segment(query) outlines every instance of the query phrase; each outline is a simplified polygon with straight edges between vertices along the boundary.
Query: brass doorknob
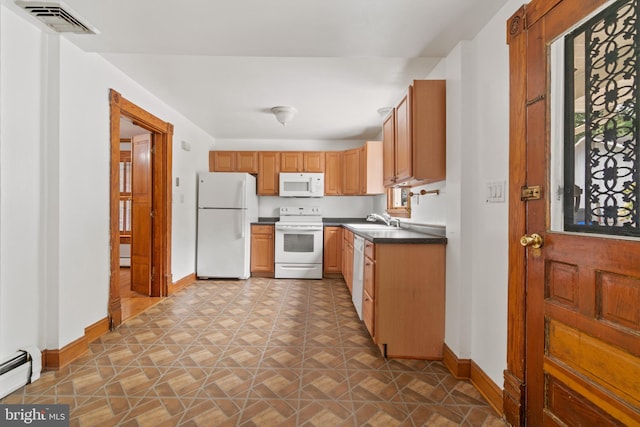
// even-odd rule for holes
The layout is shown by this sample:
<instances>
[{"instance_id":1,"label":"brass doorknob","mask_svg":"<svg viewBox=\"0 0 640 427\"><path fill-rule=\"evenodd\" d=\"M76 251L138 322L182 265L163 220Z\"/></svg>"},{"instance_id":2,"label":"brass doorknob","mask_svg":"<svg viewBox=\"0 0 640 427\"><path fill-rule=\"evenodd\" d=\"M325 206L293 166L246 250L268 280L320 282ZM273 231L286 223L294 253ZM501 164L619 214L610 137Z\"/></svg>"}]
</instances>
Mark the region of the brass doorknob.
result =
<instances>
[{"instance_id":1,"label":"brass doorknob","mask_svg":"<svg viewBox=\"0 0 640 427\"><path fill-rule=\"evenodd\" d=\"M539 234L535 233L529 236L527 235L522 236L520 240L520 244L524 247L530 246L534 248L540 248L543 244L543 239Z\"/></svg>"}]
</instances>

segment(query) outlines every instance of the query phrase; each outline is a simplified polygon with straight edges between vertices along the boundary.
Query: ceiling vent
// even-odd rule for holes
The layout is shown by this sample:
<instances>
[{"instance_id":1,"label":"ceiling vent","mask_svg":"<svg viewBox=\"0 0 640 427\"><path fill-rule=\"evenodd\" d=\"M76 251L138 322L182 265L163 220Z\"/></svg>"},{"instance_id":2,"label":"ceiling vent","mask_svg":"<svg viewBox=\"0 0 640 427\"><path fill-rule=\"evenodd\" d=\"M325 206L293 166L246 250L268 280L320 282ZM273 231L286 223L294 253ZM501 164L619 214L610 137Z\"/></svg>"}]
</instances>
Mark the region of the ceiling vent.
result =
<instances>
[{"instance_id":1,"label":"ceiling vent","mask_svg":"<svg viewBox=\"0 0 640 427\"><path fill-rule=\"evenodd\" d=\"M20 1L15 1L16 4L25 10L31 15L58 33L93 34L98 34L96 29L82 22L81 19L74 15L72 10L65 5L64 6L59 2Z\"/></svg>"}]
</instances>

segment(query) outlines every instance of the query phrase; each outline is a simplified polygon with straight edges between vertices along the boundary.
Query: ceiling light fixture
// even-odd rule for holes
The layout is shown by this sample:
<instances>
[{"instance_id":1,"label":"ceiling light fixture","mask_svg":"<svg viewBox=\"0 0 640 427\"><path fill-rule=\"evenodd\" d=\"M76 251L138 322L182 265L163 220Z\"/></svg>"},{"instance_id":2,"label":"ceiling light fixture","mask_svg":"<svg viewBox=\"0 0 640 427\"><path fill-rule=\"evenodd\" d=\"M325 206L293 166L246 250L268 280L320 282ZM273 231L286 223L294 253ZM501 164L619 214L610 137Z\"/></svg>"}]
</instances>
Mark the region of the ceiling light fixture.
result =
<instances>
[{"instance_id":1,"label":"ceiling light fixture","mask_svg":"<svg viewBox=\"0 0 640 427\"><path fill-rule=\"evenodd\" d=\"M392 109L392 107L382 107L377 110L378 114L384 119Z\"/></svg>"},{"instance_id":2,"label":"ceiling light fixture","mask_svg":"<svg viewBox=\"0 0 640 427\"><path fill-rule=\"evenodd\" d=\"M278 121L284 126L291 121L294 116L297 112L296 108L289 106L278 106L271 108L272 113L273 113Z\"/></svg>"}]
</instances>

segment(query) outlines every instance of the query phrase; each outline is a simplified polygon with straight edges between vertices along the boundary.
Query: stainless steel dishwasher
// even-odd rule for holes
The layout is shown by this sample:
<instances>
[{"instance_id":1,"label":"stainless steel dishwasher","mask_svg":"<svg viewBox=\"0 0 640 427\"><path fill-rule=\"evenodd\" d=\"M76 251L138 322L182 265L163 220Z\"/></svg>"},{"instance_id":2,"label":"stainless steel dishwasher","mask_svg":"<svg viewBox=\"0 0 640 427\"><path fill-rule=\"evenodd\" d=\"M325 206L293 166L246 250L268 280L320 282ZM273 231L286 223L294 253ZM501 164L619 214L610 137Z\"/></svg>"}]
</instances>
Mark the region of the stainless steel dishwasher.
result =
<instances>
[{"instance_id":1,"label":"stainless steel dishwasher","mask_svg":"<svg viewBox=\"0 0 640 427\"><path fill-rule=\"evenodd\" d=\"M353 245L354 249L353 268L352 297L352 301L360 320L362 320L363 285L364 257L364 240L361 236L354 235L354 241Z\"/></svg>"}]
</instances>

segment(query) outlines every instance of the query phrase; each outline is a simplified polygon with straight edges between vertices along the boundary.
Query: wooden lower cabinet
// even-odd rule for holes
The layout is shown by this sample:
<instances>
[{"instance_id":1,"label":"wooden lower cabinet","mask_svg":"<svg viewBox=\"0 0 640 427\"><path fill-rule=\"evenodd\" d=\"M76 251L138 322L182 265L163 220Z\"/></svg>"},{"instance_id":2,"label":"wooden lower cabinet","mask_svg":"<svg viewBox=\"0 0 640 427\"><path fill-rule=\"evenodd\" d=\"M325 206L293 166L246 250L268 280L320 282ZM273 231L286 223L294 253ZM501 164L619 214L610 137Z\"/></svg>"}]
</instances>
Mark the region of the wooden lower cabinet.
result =
<instances>
[{"instance_id":1,"label":"wooden lower cabinet","mask_svg":"<svg viewBox=\"0 0 640 427\"><path fill-rule=\"evenodd\" d=\"M274 239L275 229L275 225L251 225L251 256L250 267L252 276L263 277L274 277L275 271L275 243Z\"/></svg>"},{"instance_id":2,"label":"wooden lower cabinet","mask_svg":"<svg viewBox=\"0 0 640 427\"><path fill-rule=\"evenodd\" d=\"M408 358L441 360L443 356L445 309L445 244L374 244L367 242L370 246L369 256L365 257L364 278L363 319L374 341L386 357Z\"/></svg>"},{"instance_id":3,"label":"wooden lower cabinet","mask_svg":"<svg viewBox=\"0 0 640 427\"><path fill-rule=\"evenodd\" d=\"M323 269L323 273L326 277L337 276L341 275L342 271L342 257L343 235L343 228L340 226L328 226L324 228Z\"/></svg>"},{"instance_id":4,"label":"wooden lower cabinet","mask_svg":"<svg viewBox=\"0 0 640 427\"><path fill-rule=\"evenodd\" d=\"M374 247L372 243L368 241L365 241L365 252L363 278L363 305L362 310L363 316L363 320L370 334L375 341L376 334L375 321L375 260L373 259Z\"/></svg>"},{"instance_id":5,"label":"wooden lower cabinet","mask_svg":"<svg viewBox=\"0 0 640 427\"><path fill-rule=\"evenodd\" d=\"M353 234L350 230L344 229L343 232L342 262L342 273L350 293L352 293L353 277L353 260L354 256L353 239Z\"/></svg>"}]
</instances>

